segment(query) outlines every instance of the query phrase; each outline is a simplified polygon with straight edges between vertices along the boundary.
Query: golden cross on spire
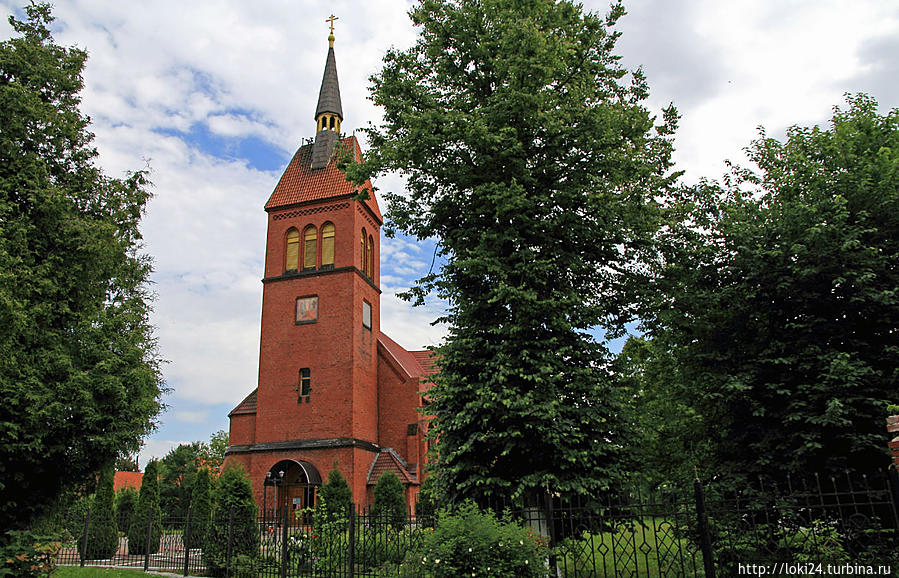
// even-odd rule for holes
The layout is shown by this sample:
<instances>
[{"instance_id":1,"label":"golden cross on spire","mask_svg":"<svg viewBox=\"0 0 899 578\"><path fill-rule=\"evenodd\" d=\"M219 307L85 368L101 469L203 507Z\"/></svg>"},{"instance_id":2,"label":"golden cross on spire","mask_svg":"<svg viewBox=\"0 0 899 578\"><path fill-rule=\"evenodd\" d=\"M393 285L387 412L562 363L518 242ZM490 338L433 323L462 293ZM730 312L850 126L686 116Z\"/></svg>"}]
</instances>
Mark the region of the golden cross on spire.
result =
<instances>
[{"instance_id":1,"label":"golden cross on spire","mask_svg":"<svg viewBox=\"0 0 899 578\"><path fill-rule=\"evenodd\" d=\"M340 19L332 14L327 18L326 17L325 21L330 23L330 34L333 35L334 29L334 20Z\"/></svg>"}]
</instances>

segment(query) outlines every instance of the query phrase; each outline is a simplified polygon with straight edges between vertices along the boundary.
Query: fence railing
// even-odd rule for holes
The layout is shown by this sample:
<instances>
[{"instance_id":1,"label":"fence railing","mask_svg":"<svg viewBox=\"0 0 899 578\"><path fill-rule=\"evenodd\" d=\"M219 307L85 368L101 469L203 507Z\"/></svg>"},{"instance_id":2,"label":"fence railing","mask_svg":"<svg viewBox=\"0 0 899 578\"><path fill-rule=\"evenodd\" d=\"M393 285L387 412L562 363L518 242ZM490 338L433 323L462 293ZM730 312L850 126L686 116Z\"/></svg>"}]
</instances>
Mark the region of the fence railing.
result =
<instances>
[{"instance_id":1,"label":"fence railing","mask_svg":"<svg viewBox=\"0 0 899 578\"><path fill-rule=\"evenodd\" d=\"M559 577L722 577L744 575L854 574L899 576L899 481L893 471L891 477L816 476L798 484L787 478L782 484L698 483L665 486L648 491L629 490L593 499L550 497L540 507L517 509L512 513L524 524L546 537L552 548L547 574ZM290 577L308 576L355 577L384 576L418 546L433 519L387 519L353 506L344 514L316 518L316 512L285 509L261 513L251 508L234 508L217 519L199 521L190 513L147 520L145 533L128 520L118 521L124 532L114 553L99 558L92 547L89 511L68 517L68 538L58 554L58 564L127 567L188 575Z\"/></svg>"}]
</instances>

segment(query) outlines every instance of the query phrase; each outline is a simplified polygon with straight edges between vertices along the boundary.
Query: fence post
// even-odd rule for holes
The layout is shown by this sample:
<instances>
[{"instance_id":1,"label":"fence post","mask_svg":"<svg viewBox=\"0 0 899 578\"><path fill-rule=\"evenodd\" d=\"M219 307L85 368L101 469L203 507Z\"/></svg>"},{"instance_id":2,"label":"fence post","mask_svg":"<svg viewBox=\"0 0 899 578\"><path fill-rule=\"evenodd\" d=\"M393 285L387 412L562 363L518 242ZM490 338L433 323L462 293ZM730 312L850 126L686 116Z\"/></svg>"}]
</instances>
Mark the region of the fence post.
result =
<instances>
[{"instance_id":1,"label":"fence post","mask_svg":"<svg viewBox=\"0 0 899 578\"><path fill-rule=\"evenodd\" d=\"M557 539L554 520L554 513L553 494L547 490L545 497L545 509L547 524L547 534L549 541L550 554L548 559L549 567L554 575L558 576L560 573L558 566L556 554L554 549L557 544Z\"/></svg>"},{"instance_id":2,"label":"fence post","mask_svg":"<svg viewBox=\"0 0 899 578\"><path fill-rule=\"evenodd\" d=\"M280 574L281 578L287 578L288 557L289 553L288 544L288 538L289 534L288 525L288 514L289 510L287 505L285 504L282 511L282 526L281 549L281 563Z\"/></svg>"},{"instance_id":3,"label":"fence post","mask_svg":"<svg viewBox=\"0 0 899 578\"><path fill-rule=\"evenodd\" d=\"M232 548L233 532L234 510L234 506L232 505L229 510L228 528L228 532L226 552L226 578L230 578L231 572L231 564Z\"/></svg>"},{"instance_id":4,"label":"fence post","mask_svg":"<svg viewBox=\"0 0 899 578\"><path fill-rule=\"evenodd\" d=\"M154 511L154 508L149 508L148 513L148 521L146 538L145 543L145 550L143 570L147 572L149 568L149 562L150 548L152 529Z\"/></svg>"},{"instance_id":5,"label":"fence post","mask_svg":"<svg viewBox=\"0 0 899 578\"><path fill-rule=\"evenodd\" d=\"M704 495L701 481L698 478L694 480L694 492L695 498L699 532L705 573L706 578L715 578L715 569L707 516L704 500Z\"/></svg>"},{"instance_id":6,"label":"fence post","mask_svg":"<svg viewBox=\"0 0 899 578\"><path fill-rule=\"evenodd\" d=\"M893 515L894 529L898 537L899 535L899 466L893 465L889 469L889 484L891 492L891 496Z\"/></svg>"},{"instance_id":7,"label":"fence post","mask_svg":"<svg viewBox=\"0 0 899 578\"><path fill-rule=\"evenodd\" d=\"M188 576L189 569L190 549L190 538L191 524L192 510L190 507L187 512L186 527L182 539L182 543L185 553L184 559L183 576Z\"/></svg>"},{"instance_id":8,"label":"fence post","mask_svg":"<svg viewBox=\"0 0 899 578\"><path fill-rule=\"evenodd\" d=\"M91 509L89 507L86 513L83 533L82 542L82 547L80 551L80 566L83 567L85 566L85 562L87 550L88 531L90 522Z\"/></svg>"},{"instance_id":9,"label":"fence post","mask_svg":"<svg viewBox=\"0 0 899 578\"><path fill-rule=\"evenodd\" d=\"M349 533L348 531L349 540L347 554L348 574L349 578L353 578L354 574L355 560L355 551L356 517L355 505L351 503L349 506Z\"/></svg>"}]
</instances>

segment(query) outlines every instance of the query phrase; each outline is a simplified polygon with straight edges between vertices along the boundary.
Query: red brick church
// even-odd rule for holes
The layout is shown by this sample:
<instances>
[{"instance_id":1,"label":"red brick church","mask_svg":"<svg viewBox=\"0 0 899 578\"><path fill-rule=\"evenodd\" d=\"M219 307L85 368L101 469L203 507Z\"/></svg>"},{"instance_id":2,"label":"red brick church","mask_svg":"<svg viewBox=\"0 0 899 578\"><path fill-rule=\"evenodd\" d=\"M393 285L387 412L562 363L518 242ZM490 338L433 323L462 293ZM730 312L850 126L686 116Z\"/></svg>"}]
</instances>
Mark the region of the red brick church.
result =
<instances>
[{"instance_id":1,"label":"red brick church","mask_svg":"<svg viewBox=\"0 0 899 578\"><path fill-rule=\"evenodd\" d=\"M332 33L315 118L315 140L298 148L265 206L268 217L264 278L258 387L230 412L230 444L226 459L241 462L251 478L257 504L268 510L286 505L296 509L314 506L316 493L335 463L349 484L356 504L371 504L373 486L384 471L394 471L405 485L408 504L414 504L425 460L424 423L420 412L422 379L434 371L428 351L407 351L380 331L379 247L382 217L373 191L367 200L355 200L358 191L335 166L342 149L359 158L361 151L355 136L341 136L342 111Z\"/></svg>"}]
</instances>

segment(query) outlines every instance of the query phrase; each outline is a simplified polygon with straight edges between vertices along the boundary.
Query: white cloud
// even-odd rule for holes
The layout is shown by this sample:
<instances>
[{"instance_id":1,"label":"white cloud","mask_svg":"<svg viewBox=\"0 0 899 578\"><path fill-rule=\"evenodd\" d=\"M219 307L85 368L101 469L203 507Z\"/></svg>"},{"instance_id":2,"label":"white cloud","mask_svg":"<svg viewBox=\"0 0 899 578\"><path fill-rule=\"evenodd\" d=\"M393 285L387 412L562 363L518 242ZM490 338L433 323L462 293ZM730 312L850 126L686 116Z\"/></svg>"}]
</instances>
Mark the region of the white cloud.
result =
<instances>
[{"instance_id":1,"label":"white cloud","mask_svg":"<svg viewBox=\"0 0 899 578\"><path fill-rule=\"evenodd\" d=\"M197 411L181 410L176 412L176 416L179 421L186 423L204 424L210 421L210 417L209 412L202 410Z\"/></svg>"},{"instance_id":2,"label":"white cloud","mask_svg":"<svg viewBox=\"0 0 899 578\"><path fill-rule=\"evenodd\" d=\"M142 472L150 460L160 460L174 448L182 444L188 444L192 442L188 441L180 441L166 440L150 438L146 442L138 456L139 466Z\"/></svg>"},{"instance_id":3,"label":"white cloud","mask_svg":"<svg viewBox=\"0 0 899 578\"><path fill-rule=\"evenodd\" d=\"M395 293L389 293L385 291L381 296L381 331L408 350L420 350L432 346L440 345L446 333L446 325L430 325L443 313L437 304L431 304L416 308L410 308L409 304L396 297Z\"/></svg>"}]
</instances>

